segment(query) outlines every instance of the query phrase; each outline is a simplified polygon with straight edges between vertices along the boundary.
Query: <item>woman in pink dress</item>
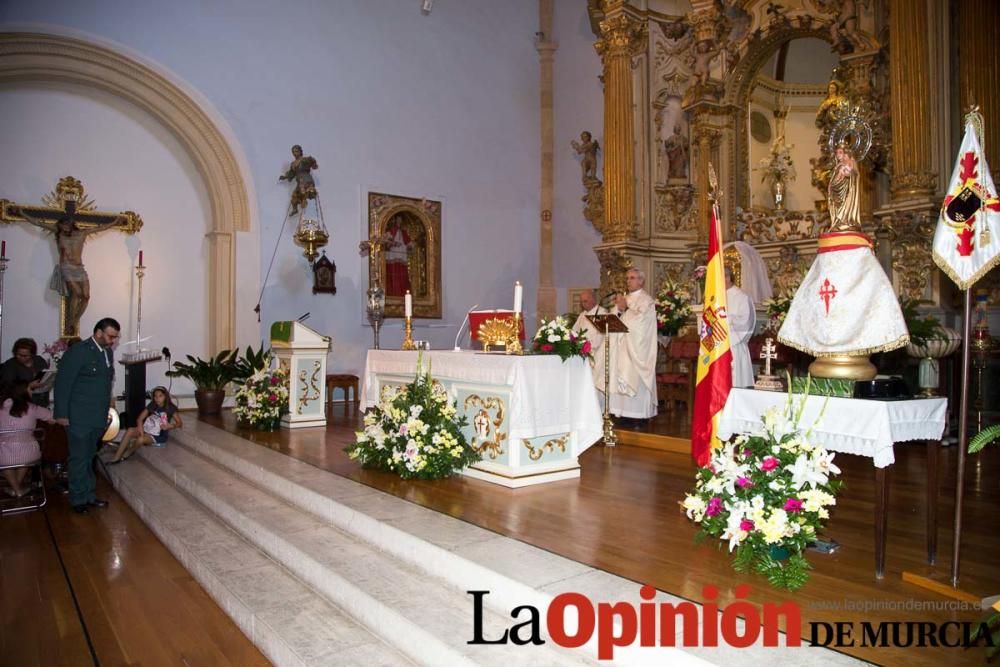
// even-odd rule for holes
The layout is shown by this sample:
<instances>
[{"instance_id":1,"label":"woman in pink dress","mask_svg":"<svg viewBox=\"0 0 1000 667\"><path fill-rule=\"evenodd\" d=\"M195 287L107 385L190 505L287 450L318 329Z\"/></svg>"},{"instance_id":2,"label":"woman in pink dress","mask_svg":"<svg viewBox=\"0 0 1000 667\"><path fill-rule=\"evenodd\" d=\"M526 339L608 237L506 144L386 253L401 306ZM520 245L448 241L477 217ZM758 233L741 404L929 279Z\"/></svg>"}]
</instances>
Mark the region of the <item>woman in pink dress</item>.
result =
<instances>
[{"instance_id":1,"label":"woman in pink dress","mask_svg":"<svg viewBox=\"0 0 1000 667\"><path fill-rule=\"evenodd\" d=\"M0 387L0 466L25 466L39 460L40 450L34 432L38 420L53 422L53 416L50 410L31 403L27 381L15 381ZM1 471L11 487L7 492L16 497L24 496L28 492L22 485L28 471L27 467L5 469Z\"/></svg>"}]
</instances>

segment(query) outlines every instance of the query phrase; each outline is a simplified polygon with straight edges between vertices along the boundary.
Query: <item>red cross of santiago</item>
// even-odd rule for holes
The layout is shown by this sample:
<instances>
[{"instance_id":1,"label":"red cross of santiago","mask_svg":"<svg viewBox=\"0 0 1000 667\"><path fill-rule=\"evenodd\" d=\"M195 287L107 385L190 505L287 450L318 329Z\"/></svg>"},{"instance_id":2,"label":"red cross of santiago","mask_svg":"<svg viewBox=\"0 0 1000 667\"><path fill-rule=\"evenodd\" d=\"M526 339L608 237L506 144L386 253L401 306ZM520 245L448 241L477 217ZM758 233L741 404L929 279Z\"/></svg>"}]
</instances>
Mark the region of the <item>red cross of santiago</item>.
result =
<instances>
[{"instance_id":1,"label":"red cross of santiago","mask_svg":"<svg viewBox=\"0 0 1000 667\"><path fill-rule=\"evenodd\" d=\"M837 295L837 291L834 285L831 284L828 278L826 278L819 291L819 296L824 300L826 313L827 315L829 312L830 301Z\"/></svg>"}]
</instances>

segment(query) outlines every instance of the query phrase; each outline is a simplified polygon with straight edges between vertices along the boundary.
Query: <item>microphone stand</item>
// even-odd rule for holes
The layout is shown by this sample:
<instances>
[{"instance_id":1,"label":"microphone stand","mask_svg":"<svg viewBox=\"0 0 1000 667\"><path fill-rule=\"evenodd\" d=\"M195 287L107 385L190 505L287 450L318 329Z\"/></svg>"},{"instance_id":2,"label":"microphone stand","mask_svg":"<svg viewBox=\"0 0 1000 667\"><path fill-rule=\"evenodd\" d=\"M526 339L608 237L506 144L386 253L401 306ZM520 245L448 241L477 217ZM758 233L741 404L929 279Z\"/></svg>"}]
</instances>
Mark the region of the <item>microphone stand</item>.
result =
<instances>
[{"instance_id":1,"label":"microphone stand","mask_svg":"<svg viewBox=\"0 0 1000 667\"><path fill-rule=\"evenodd\" d=\"M465 324L467 322L472 311L480 305L478 303L467 310L465 317L462 322L460 326L455 340L454 351L462 351L459 345L459 341L463 332L464 332Z\"/></svg>"}]
</instances>

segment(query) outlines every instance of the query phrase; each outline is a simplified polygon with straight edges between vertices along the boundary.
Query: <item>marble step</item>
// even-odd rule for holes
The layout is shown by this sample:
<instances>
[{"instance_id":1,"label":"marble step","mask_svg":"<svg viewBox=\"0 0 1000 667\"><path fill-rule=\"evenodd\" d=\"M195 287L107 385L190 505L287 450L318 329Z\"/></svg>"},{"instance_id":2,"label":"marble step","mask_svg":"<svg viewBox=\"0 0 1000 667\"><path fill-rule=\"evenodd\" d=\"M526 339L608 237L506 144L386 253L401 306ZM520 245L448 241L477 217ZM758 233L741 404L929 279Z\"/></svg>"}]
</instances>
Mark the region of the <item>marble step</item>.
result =
<instances>
[{"instance_id":1,"label":"marble step","mask_svg":"<svg viewBox=\"0 0 1000 667\"><path fill-rule=\"evenodd\" d=\"M418 664L455 666L466 665L489 665L504 667L514 664L557 665L561 666L597 664L581 652L563 650L551 643L542 646L492 645L468 645L472 635L472 598L464 592L335 527L323 519L286 502L192 451L178 441L163 449L143 448L142 459L202 504L232 528L370 631ZM511 623L510 619L487 609L482 617L485 637L499 637Z\"/></svg>"},{"instance_id":2,"label":"marble step","mask_svg":"<svg viewBox=\"0 0 1000 667\"><path fill-rule=\"evenodd\" d=\"M323 470L197 420L187 420L184 430L172 433L171 439L279 498L427 575L449 583L456 591L489 590L485 606L507 619L516 606L529 604L544 611L556 594L576 591L595 601L641 603L640 584L503 536ZM744 667L772 667L777 659L780 664L813 665L849 665L864 664L838 652L813 647L767 648L759 644L742 650L725 647L646 648L615 651L615 665L675 664L680 665L740 664ZM295 445L315 455L324 452L326 433L319 429L298 431ZM658 590L653 602L682 603L684 599ZM592 640L585 648L590 657L596 656L596 642ZM463 629L470 623L471 605L466 606Z\"/></svg>"},{"instance_id":3,"label":"marble step","mask_svg":"<svg viewBox=\"0 0 1000 667\"><path fill-rule=\"evenodd\" d=\"M108 474L118 492L217 603L269 660L280 666L354 665L367 667L414 664L346 615L215 518L203 507L142 461L134 460L124 465L107 467Z\"/></svg>"}]
</instances>

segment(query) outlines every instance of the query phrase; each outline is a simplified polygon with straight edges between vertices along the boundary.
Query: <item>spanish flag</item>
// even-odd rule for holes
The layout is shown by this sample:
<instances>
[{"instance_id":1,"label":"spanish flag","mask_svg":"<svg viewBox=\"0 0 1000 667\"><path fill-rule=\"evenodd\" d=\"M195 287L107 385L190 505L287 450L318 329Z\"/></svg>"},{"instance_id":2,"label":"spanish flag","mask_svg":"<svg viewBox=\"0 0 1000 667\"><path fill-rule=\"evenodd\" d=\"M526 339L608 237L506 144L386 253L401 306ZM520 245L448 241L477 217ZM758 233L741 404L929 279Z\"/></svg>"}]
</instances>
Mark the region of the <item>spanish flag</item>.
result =
<instances>
[{"instance_id":1,"label":"spanish flag","mask_svg":"<svg viewBox=\"0 0 1000 667\"><path fill-rule=\"evenodd\" d=\"M732 355L730 347L730 335L727 317L726 292L721 237L721 228L716 207L713 206L710 220L707 269L705 279L704 306L699 322L700 343L697 364L696 384L691 432L692 456L702 467L709 462L712 448L721 446L717 436L719 414L725 405L732 386Z\"/></svg>"}]
</instances>

